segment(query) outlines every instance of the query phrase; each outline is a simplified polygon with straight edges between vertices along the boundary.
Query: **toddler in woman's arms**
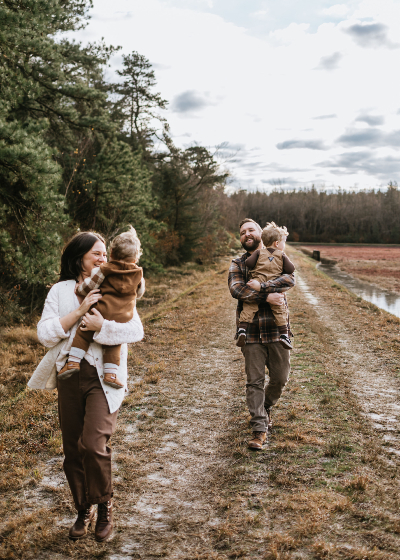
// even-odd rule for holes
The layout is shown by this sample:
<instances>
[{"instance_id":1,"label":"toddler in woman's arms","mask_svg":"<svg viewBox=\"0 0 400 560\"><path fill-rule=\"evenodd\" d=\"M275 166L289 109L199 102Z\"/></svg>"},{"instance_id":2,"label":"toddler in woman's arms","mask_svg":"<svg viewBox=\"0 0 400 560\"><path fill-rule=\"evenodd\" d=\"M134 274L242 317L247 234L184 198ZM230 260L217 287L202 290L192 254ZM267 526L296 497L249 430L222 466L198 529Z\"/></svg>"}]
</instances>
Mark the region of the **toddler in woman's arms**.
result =
<instances>
[{"instance_id":1,"label":"toddler in woman's arms","mask_svg":"<svg viewBox=\"0 0 400 560\"><path fill-rule=\"evenodd\" d=\"M91 276L87 278L78 286L76 291L82 296L86 296L90 291L101 287L102 298L95 304L96 308L106 320L111 320L121 323L127 323L132 319L138 290L143 279L143 269L137 266L141 253L140 241L132 225L129 231L116 236L111 244L110 261L92 269ZM58 379L64 379L69 377L80 370L80 364L93 340L94 331L83 331L78 326L72 345L67 362L58 374ZM104 383L118 389L125 387L118 378L117 373L120 362L120 345L110 346L103 345L103 379Z\"/></svg>"}]
</instances>

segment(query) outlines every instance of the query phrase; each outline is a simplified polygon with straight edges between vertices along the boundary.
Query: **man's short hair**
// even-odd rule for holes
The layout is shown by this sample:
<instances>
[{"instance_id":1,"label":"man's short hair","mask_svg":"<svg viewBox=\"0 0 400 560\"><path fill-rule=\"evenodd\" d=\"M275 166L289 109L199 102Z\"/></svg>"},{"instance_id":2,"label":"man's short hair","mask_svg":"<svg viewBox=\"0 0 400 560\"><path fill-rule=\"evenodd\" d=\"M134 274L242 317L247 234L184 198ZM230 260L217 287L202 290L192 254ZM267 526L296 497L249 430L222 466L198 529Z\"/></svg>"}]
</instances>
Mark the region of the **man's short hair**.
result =
<instances>
[{"instance_id":1,"label":"man's short hair","mask_svg":"<svg viewBox=\"0 0 400 560\"><path fill-rule=\"evenodd\" d=\"M279 227L273 222L267 223L266 227L262 230L262 234L261 236L263 243L265 247L269 247L276 241L280 242L283 238L288 236L289 234L285 226Z\"/></svg>"},{"instance_id":2,"label":"man's short hair","mask_svg":"<svg viewBox=\"0 0 400 560\"><path fill-rule=\"evenodd\" d=\"M252 219L248 218L246 218L240 222L239 225L239 232L241 228L241 227L246 223L250 222L255 224L260 231L261 233L262 229L261 226L256 222Z\"/></svg>"}]
</instances>

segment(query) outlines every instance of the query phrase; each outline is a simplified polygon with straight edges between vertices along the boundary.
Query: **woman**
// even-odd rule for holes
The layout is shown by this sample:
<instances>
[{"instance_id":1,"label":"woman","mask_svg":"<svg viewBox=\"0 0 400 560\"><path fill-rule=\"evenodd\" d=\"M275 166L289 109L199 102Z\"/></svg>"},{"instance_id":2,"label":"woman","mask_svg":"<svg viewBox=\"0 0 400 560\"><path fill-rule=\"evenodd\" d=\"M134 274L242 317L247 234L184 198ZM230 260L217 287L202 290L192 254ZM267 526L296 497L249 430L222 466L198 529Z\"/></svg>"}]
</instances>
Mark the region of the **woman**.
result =
<instances>
[{"instance_id":1,"label":"woman","mask_svg":"<svg viewBox=\"0 0 400 560\"><path fill-rule=\"evenodd\" d=\"M95 515L94 503L98 505L95 539L100 542L112 539L112 509L111 450L106 444L115 430L118 411L126 391L127 373L127 343L137 342L143 338L143 327L135 308L132 320L127 323L119 323L105 320L95 307L89 315L88 310L101 298L100 290L93 290L84 298L78 298L75 292L76 285L90 275L91 270L107 260L105 241L99 234L84 231L74 236L65 247L61 259L60 281L52 287L48 294L41 319L38 324L38 338L43 345L51 349L39 365L28 384L31 389L54 389L57 385L59 416L65 457L64 468L78 514L76 521L69 531L69 536L73 541L86 536L88 527ZM94 340L81 363L80 371L63 380L56 381L56 372L63 367L79 324L82 330L95 331ZM121 359L117 377L125 384L125 392L103 384L102 345L114 345L121 344ZM138 291L138 298L144 294L144 279Z\"/></svg>"}]
</instances>

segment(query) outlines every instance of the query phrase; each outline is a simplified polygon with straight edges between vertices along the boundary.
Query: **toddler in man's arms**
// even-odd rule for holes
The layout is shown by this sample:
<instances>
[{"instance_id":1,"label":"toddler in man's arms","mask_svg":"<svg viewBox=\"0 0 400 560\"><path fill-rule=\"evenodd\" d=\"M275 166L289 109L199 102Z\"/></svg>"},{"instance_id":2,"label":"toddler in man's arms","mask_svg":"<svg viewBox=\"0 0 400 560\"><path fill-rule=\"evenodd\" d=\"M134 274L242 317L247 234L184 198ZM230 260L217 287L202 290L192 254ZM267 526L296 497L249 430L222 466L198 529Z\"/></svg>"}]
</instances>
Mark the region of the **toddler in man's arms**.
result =
<instances>
[{"instance_id":1,"label":"toddler in man's arms","mask_svg":"<svg viewBox=\"0 0 400 560\"><path fill-rule=\"evenodd\" d=\"M90 291L101 287L102 299L97 302L96 308L105 319L123 323L128 322L132 319L138 290L143 278L143 269L137 266L141 253L140 241L132 225L129 231L116 236L111 244L110 261L94 268L91 272L91 276L77 287L77 292L82 296L86 296ZM67 362L58 374L58 379L64 379L69 377L80 370L80 364L93 340L94 331L82 331L78 326L72 345ZM104 383L118 389L125 387L118 378L117 373L120 362L121 345L109 346L103 345L103 363Z\"/></svg>"},{"instance_id":2,"label":"toddler in man's arms","mask_svg":"<svg viewBox=\"0 0 400 560\"><path fill-rule=\"evenodd\" d=\"M250 275L250 279L255 279L261 282L266 282L277 278L284 274L292 274L295 269L293 264L284 253L286 239L289 234L286 227L278 227L274 222L270 222L262 231L261 237L264 247L253 252L251 256L247 258L245 262L247 267L251 270ZM279 305L269 304L271 308L280 336L279 341L281 345L288 349L292 349L291 343L288 330L288 310L285 304ZM242 311L240 315L237 337L237 346L242 347L246 344L246 334L248 323L252 322L256 313L258 312L258 304L254 303L244 302Z\"/></svg>"}]
</instances>

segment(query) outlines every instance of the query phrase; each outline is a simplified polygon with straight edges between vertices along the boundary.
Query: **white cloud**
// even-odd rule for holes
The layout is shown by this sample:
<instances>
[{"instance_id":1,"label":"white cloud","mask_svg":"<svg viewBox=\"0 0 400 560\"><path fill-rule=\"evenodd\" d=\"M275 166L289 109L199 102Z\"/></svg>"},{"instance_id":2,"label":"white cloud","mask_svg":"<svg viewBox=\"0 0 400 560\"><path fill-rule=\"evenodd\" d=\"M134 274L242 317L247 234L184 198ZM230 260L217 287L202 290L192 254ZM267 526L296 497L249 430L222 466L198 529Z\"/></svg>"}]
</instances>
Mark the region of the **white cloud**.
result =
<instances>
[{"instance_id":1,"label":"white cloud","mask_svg":"<svg viewBox=\"0 0 400 560\"><path fill-rule=\"evenodd\" d=\"M361 1L345 20L334 23L327 14L316 27L303 21L295 21L263 37L250 35L245 28L229 22L219 15L196 10L193 2L180 2L179 6L159 0L94 0L94 17L87 30L77 34L77 38L86 41L104 37L107 43L122 45L125 55L136 50L154 62L159 92L171 103L166 114L177 145L186 146L189 139L211 147L228 141L231 145L242 145L241 150L229 165L235 174L236 184L251 188L261 187L279 179L279 174L294 185L309 184L317 180L350 188L356 183L366 187L379 186L383 181L398 180L393 162L398 153L400 121L398 94L394 85L394 73L400 62L400 49L386 48L372 49L359 46L352 35L343 31L365 21L383 23L387 41L394 41L396 29L400 26L400 16L392 0ZM374 164L362 166L363 157L349 157L368 142L374 142ZM380 126L381 134L362 136L359 131ZM120 52L112 61L112 70L121 65ZM321 63L323 68L334 71L314 71ZM384 161L389 163L385 176ZM274 10L270 4L269 15Z\"/></svg>"},{"instance_id":2,"label":"white cloud","mask_svg":"<svg viewBox=\"0 0 400 560\"><path fill-rule=\"evenodd\" d=\"M260 10L258 11L257 11L250 13L250 16L259 19L265 19L268 17L269 13L267 10Z\"/></svg>"},{"instance_id":3,"label":"white cloud","mask_svg":"<svg viewBox=\"0 0 400 560\"><path fill-rule=\"evenodd\" d=\"M341 17L346 15L349 11L349 7L345 4L335 4L328 8L323 10L322 12L324 15L336 17Z\"/></svg>"}]
</instances>

